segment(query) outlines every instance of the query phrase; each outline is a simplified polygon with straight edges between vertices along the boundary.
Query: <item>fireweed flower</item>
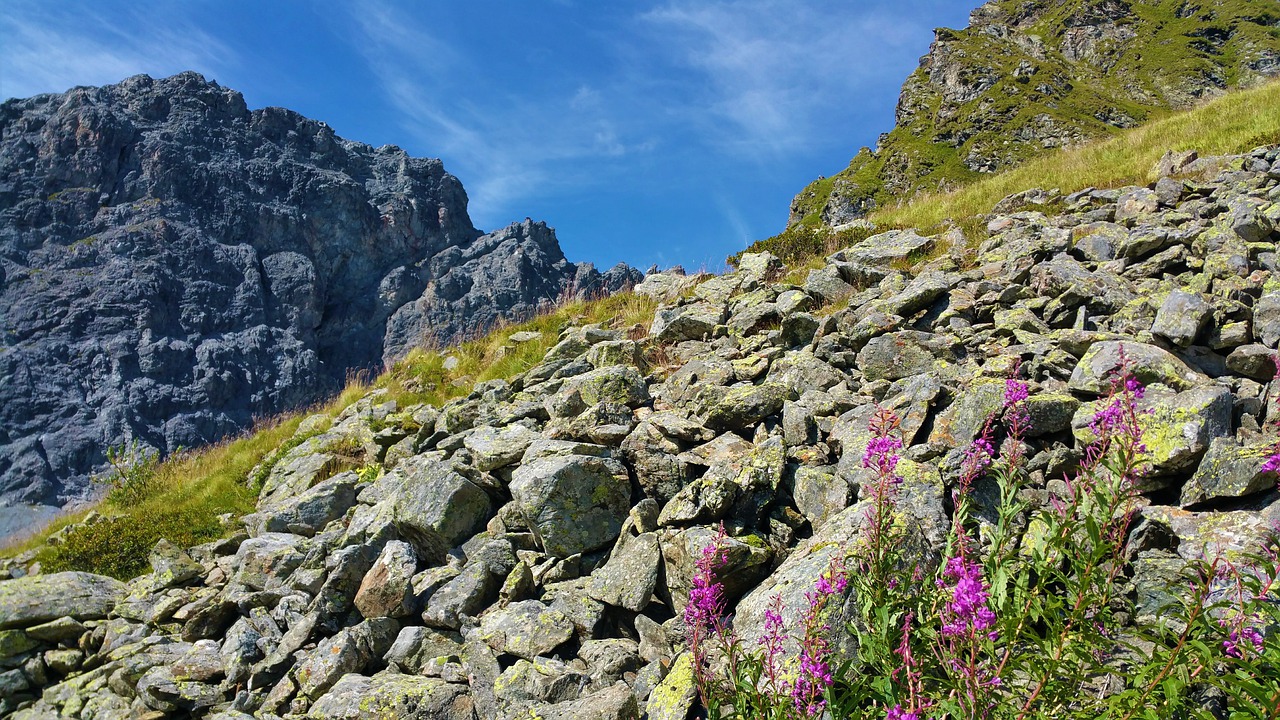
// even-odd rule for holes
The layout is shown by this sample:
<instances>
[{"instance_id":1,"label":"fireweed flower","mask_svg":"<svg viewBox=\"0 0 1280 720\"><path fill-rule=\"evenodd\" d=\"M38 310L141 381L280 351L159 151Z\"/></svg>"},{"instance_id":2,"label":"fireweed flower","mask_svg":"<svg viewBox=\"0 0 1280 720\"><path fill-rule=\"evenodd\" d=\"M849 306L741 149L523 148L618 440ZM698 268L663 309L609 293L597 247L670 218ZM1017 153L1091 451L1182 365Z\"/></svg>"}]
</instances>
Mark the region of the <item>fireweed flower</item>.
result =
<instances>
[{"instance_id":1,"label":"fireweed flower","mask_svg":"<svg viewBox=\"0 0 1280 720\"><path fill-rule=\"evenodd\" d=\"M782 613L784 606L781 594L774 594L771 599L771 603L765 614L764 632L757 642L763 647L764 655L763 660L764 674L768 682L768 690L772 693L786 692L788 685L782 678L782 666L779 661L788 637L784 624Z\"/></svg>"},{"instance_id":2,"label":"fireweed flower","mask_svg":"<svg viewBox=\"0 0 1280 720\"><path fill-rule=\"evenodd\" d=\"M904 445L899 438L892 436L876 437L869 442L863 457L863 466L884 473L893 473L900 459L897 453Z\"/></svg>"},{"instance_id":3,"label":"fireweed flower","mask_svg":"<svg viewBox=\"0 0 1280 720\"><path fill-rule=\"evenodd\" d=\"M724 546L725 531L722 524L713 542L705 547L696 561L690 590L683 617L686 629L688 646L692 658L695 678L700 696L707 702L710 698L712 682L708 669L708 641L717 636L723 643L728 644L728 631L723 621L726 604L723 593L723 586L716 578L716 571L724 561L727 551Z\"/></svg>"},{"instance_id":4,"label":"fireweed flower","mask_svg":"<svg viewBox=\"0 0 1280 720\"><path fill-rule=\"evenodd\" d=\"M900 704L890 708L886 716L885 720L921 720L920 715L916 712L904 710Z\"/></svg>"},{"instance_id":5,"label":"fireweed flower","mask_svg":"<svg viewBox=\"0 0 1280 720\"><path fill-rule=\"evenodd\" d=\"M831 598L843 593L847 587L848 576L839 557L833 559L828 569L815 583L814 589L806 593L807 607L803 620L805 631L800 650L798 673L792 686L791 693L795 709L809 717L815 717L821 715L826 705L824 695L834 682L830 660L831 649L825 635L831 628L821 620L823 613Z\"/></svg>"},{"instance_id":6,"label":"fireweed flower","mask_svg":"<svg viewBox=\"0 0 1280 720\"><path fill-rule=\"evenodd\" d=\"M1264 638L1257 628L1249 626L1238 629L1233 629L1229 632L1228 639L1223 641L1224 654L1232 658L1242 659L1247 651L1246 641L1252 644L1253 652L1261 652L1263 648Z\"/></svg>"},{"instance_id":7,"label":"fireweed flower","mask_svg":"<svg viewBox=\"0 0 1280 720\"><path fill-rule=\"evenodd\" d=\"M985 633L995 624L996 616L988 606L989 596L980 565L961 554L948 560L943 576L937 582L939 587L951 586L951 598L944 608L945 620L942 630L944 635L955 637L976 635ZM994 631L987 636L994 640Z\"/></svg>"},{"instance_id":8,"label":"fireweed flower","mask_svg":"<svg viewBox=\"0 0 1280 720\"><path fill-rule=\"evenodd\" d=\"M1009 409L1016 407L1029 397L1029 386L1024 382L1011 378L1006 380L1006 386L1003 403L1004 408Z\"/></svg>"}]
</instances>

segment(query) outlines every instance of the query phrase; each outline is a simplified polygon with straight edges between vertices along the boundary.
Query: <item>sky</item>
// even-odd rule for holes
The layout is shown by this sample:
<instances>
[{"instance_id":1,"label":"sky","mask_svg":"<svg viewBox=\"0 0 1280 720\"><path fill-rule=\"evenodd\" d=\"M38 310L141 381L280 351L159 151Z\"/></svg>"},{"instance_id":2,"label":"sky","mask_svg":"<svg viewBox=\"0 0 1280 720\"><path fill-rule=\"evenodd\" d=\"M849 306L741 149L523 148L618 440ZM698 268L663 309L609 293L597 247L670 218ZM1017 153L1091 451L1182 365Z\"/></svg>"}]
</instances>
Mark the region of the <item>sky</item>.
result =
<instances>
[{"instance_id":1,"label":"sky","mask_svg":"<svg viewBox=\"0 0 1280 720\"><path fill-rule=\"evenodd\" d=\"M243 93L250 108L280 105L329 124L340 136L378 146L392 143L417 156L439 157L467 190L472 223L486 232L529 217L552 225L569 259L592 262L602 269L623 260L644 270L651 265L720 270L726 256L785 228L790 201L810 180L842 170L854 154L891 128L899 86L928 49L934 27L963 27L976 0L751 0L649 2L570 0L165 0L45 0L0 1L0 98L19 97L115 82L141 72L158 78L189 69Z\"/></svg>"}]
</instances>

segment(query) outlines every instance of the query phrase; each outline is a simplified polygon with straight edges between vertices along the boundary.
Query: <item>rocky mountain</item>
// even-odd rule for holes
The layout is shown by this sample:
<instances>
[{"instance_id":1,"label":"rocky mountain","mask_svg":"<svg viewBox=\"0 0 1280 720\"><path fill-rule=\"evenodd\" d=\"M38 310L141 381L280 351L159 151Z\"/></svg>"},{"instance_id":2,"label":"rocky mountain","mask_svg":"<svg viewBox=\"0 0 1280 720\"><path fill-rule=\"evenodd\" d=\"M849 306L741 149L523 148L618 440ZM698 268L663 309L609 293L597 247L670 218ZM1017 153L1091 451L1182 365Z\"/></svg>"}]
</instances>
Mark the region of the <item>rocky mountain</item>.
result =
<instances>
[{"instance_id":1,"label":"rocky mountain","mask_svg":"<svg viewBox=\"0 0 1280 720\"><path fill-rule=\"evenodd\" d=\"M87 474L103 464L105 449L134 442L164 452L209 443L248 427L255 419L311 403L341 387L350 372L380 367L418 342L446 342L566 298L608 292L640 280L638 272L621 265L604 274L565 259L550 227L527 220L485 235L471 225L463 186L438 160L414 158L394 146L375 148L340 138L328 126L279 107L249 110L241 94L189 72L164 79L137 76L115 85L5 101L0 110L0 500L57 503L86 490Z\"/></svg>"},{"instance_id":2,"label":"rocky mountain","mask_svg":"<svg viewBox=\"0 0 1280 720\"><path fill-rule=\"evenodd\" d=\"M792 202L788 223L840 225L864 216L878 205L920 192L952 187L986 173L998 172L1047 150L1067 146L1140 124L1169 110L1188 107L1201 98L1263 81L1280 73L1280 7L1272 0L993 0L974 10L964 30L937 29L929 52L905 82L896 109L896 127L881 136L875 149L862 148L844 171L812 182Z\"/></svg>"},{"instance_id":3,"label":"rocky mountain","mask_svg":"<svg viewBox=\"0 0 1280 720\"><path fill-rule=\"evenodd\" d=\"M487 719L680 720L690 717L695 695L682 618L698 560L724 529L719 570L735 631L753 649L779 593L789 628L833 558L852 551L876 504L876 474L865 460L872 418L891 411L902 445L895 501L911 545L902 582L930 582L954 519L951 498L974 442L1006 411L1007 378L1027 382L1025 433L992 439L1025 457L1011 557L1042 553L1044 538L1031 513L1073 503L1066 476L1086 458L1110 382L1122 365L1142 383L1143 473L1116 580L1121 657L1128 636L1177 643L1177 633L1130 634L1159 626L1189 564L1260 547L1280 518L1276 473L1263 465L1276 439L1275 349L1280 341L1280 146L1231 157L1169 156L1153 185L1073 193L1027 192L1000 202L976 251L907 229L882 234L831 255L800 284L783 283L776 257L744 254L735 272L717 277L652 274L635 290L662 300L649 329L569 326L539 364L506 380L492 380L444 406L398 406L383 390L357 401L333 419L317 414L267 462L257 512L237 521L226 539L186 549L160 542L152 552L153 572L127 582L80 572L41 574L24 562L8 563L0 588L0 709L18 720L146 718ZM835 603L832 646L851 652L848 628L856 602ZM992 489L975 480L973 522L994 523ZM1082 703L1125 689L1127 671L1079 696ZM1211 693L1196 693L1206 715L1227 713ZM910 268L903 261L933 252L934 258Z\"/></svg>"}]
</instances>

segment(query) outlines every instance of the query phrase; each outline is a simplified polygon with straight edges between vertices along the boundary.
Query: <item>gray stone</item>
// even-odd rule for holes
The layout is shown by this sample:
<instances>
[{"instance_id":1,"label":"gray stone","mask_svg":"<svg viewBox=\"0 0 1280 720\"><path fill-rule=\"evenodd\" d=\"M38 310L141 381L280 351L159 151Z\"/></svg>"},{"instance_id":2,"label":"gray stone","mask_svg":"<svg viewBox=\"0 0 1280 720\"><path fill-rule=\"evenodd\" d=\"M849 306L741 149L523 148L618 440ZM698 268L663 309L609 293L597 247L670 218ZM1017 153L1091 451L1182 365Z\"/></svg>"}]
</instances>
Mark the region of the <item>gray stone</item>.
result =
<instances>
[{"instance_id":1,"label":"gray stone","mask_svg":"<svg viewBox=\"0 0 1280 720\"><path fill-rule=\"evenodd\" d=\"M830 259L839 262L862 263L883 267L930 250L934 246L935 238L919 236L914 230L893 230L871 236L854 246L835 253Z\"/></svg>"},{"instance_id":2,"label":"gray stone","mask_svg":"<svg viewBox=\"0 0 1280 720\"><path fill-rule=\"evenodd\" d=\"M417 456L401 462L384 480L398 485L392 510L396 526L414 545L422 562L433 563L441 560L446 549L459 543L485 524L495 509L487 492L452 469L448 464L423 456Z\"/></svg>"},{"instance_id":3,"label":"gray stone","mask_svg":"<svg viewBox=\"0 0 1280 720\"><path fill-rule=\"evenodd\" d=\"M1280 293L1273 292L1264 295L1256 301L1253 311L1253 322L1254 336L1264 345L1271 348L1275 348L1280 340Z\"/></svg>"},{"instance_id":4,"label":"gray stone","mask_svg":"<svg viewBox=\"0 0 1280 720\"><path fill-rule=\"evenodd\" d=\"M1212 317L1212 308L1206 300L1198 294L1175 290L1170 293L1161 305L1151 329L1151 333L1165 338L1171 342L1182 347L1191 346Z\"/></svg>"},{"instance_id":5,"label":"gray stone","mask_svg":"<svg viewBox=\"0 0 1280 720\"><path fill-rule=\"evenodd\" d=\"M494 680L494 691L498 699L513 709L523 710L539 703L553 704L578 699L579 688L587 684L589 678L560 661L536 656L533 660L519 659Z\"/></svg>"},{"instance_id":6,"label":"gray stone","mask_svg":"<svg viewBox=\"0 0 1280 720\"><path fill-rule=\"evenodd\" d=\"M827 303L835 303L853 294L855 288L844 279L839 268L834 265L826 265L810 271L804 285L804 293L816 297Z\"/></svg>"},{"instance_id":7,"label":"gray stone","mask_svg":"<svg viewBox=\"0 0 1280 720\"><path fill-rule=\"evenodd\" d=\"M676 343L686 340L702 339L711 335L715 327L726 320L726 310L722 307L715 307L708 303L703 302L681 307L661 308L657 310L650 331L650 337L655 341L661 343Z\"/></svg>"},{"instance_id":8,"label":"gray stone","mask_svg":"<svg viewBox=\"0 0 1280 720\"><path fill-rule=\"evenodd\" d=\"M1234 348L1226 358L1226 366L1231 372L1263 382L1270 382L1276 375L1276 352L1262 345L1253 344Z\"/></svg>"},{"instance_id":9,"label":"gray stone","mask_svg":"<svg viewBox=\"0 0 1280 720\"><path fill-rule=\"evenodd\" d=\"M851 501L851 490L847 481L827 469L806 467L802 466L795 469L793 493L797 508L810 523L816 533L827 520L845 509Z\"/></svg>"},{"instance_id":10,"label":"gray stone","mask_svg":"<svg viewBox=\"0 0 1280 720\"><path fill-rule=\"evenodd\" d=\"M1216 500L1245 497L1277 486L1276 473L1261 471L1267 455L1264 448L1239 446L1231 437L1215 437L1193 475L1182 487L1180 505L1185 507Z\"/></svg>"},{"instance_id":11,"label":"gray stone","mask_svg":"<svg viewBox=\"0 0 1280 720\"><path fill-rule=\"evenodd\" d=\"M199 712L208 709L224 700L222 692L215 686L205 683L188 680L179 680L174 669L164 666L158 666L150 669L137 680L136 690L144 705L153 710L168 712L182 710Z\"/></svg>"},{"instance_id":12,"label":"gray stone","mask_svg":"<svg viewBox=\"0 0 1280 720\"><path fill-rule=\"evenodd\" d=\"M451 683L441 679L383 672L369 677L353 674L343 675L331 689L310 706L307 717L317 720L380 720L384 718L395 718L399 720L474 720L478 718L474 701L468 693L466 685Z\"/></svg>"},{"instance_id":13,"label":"gray stone","mask_svg":"<svg viewBox=\"0 0 1280 720\"><path fill-rule=\"evenodd\" d=\"M204 574L204 568L193 560L188 554L162 538L152 549L149 555L149 562L153 570L151 587L157 590L182 585Z\"/></svg>"},{"instance_id":14,"label":"gray stone","mask_svg":"<svg viewBox=\"0 0 1280 720\"><path fill-rule=\"evenodd\" d=\"M753 425L768 417L779 413L790 392L787 387L778 383L765 382L759 385L745 384L733 386L717 397L704 409L705 423L709 428L720 431L739 429Z\"/></svg>"},{"instance_id":15,"label":"gray stone","mask_svg":"<svg viewBox=\"0 0 1280 720\"><path fill-rule=\"evenodd\" d=\"M115 579L83 572L64 572L46 575L30 575L17 579L0 581L0 607L5 611L0 616L0 629L28 627L67 617L80 621L105 618L128 591L126 586Z\"/></svg>"},{"instance_id":16,"label":"gray stone","mask_svg":"<svg viewBox=\"0 0 1280 720\"><path fill-rule=\"evenodd\" d=\"M1081 404L1079 400L1068 394L1062 393L1036 393L1031 395L1024 401L1023 406L1027 413L1028 420L1026 432L1028 437L1036 437L1069 430L1074 416Z\"/></svg>"},{"instance_id":17,"label":"gray stone","mask_svg":"<svg viewBox=\"0 0 1280 720\"><path fill-rule=\"evenodd\" d=\"M547 654L573 636L575 626L566 615L535 600L527 600L514 603L486 615L481 619L480 636L495 652L509 654L529 660Z\"/></svg>"},{"instance_id":18,"label":"gray stone","mask_svg":"<svg viewBox=\"0 0 1280 720\"><path fill-rule=\"evenodd\" d=\"M665 564L667 588L672 602L678 613L685 609L696 569L695 565L705 548L715 543L718 535L717 531L708 527L695 527L680 531L662 543ZM757 536L732 537L727 535L720 540L724 552L723 561L715 573L717 580L722 583L726 599L732 601L754 586L768 571L773 554Z\"/></svg>"},{"instance_id":19,"label":"gray stone","mask_svg":"<svg viewBox=\"0 0 1280 720\"><path fill-rule=\"evenodd\" d=\"M658 536L654 533L644 533L634 537L625 537L621 540L607 563L591 575L592 582L588 589L590 596L607 604L637 612L644 610L652 598L660 572L661 552Z\"/></svg>"},{"instance_id":20,"label":"gray stone","mask_svg":"<svg viewBox=\"0 0 1280 720\"><path fill-rule=\"evenodd\" d=\"M304 538L286 533L265 533L257 537L248 539L241 544L236 554L237 582L256 590L269 590L284 587L291 573L300 566L304 558L303 546Z\"/></svg>"},{"instance_id":21,"label":"gray stone","mask_svg":"<svg viewBox=\"0 0 1280 720\"><path fill-rule=\"evenodd\" d=\"M244 521L252 534L257 535L268 532L287 532L308 536L313 535L334 520L341 518L355 502L358 477L354 472L345 472L317 484L299 494L282 499L270 504L259 503L258 513L245 517Z\"/></svg>"},{"instance_id":22,"label":"gray stone","mask_svg":"<svg viewBox=\"0 0 1280 720\"><path fill-rule=\"evenodd\" d=\"M582 455L566 455L527 460L513 472L510 490L530 526L549 555L565 557L601 547L617 537L630 506L630 480L625 467L615 459Z\"/></svg>"},{"instance_id":23,"label":"gray stone","mask_svg":"<svg viewBox=\"0 0 1280 720\"><path fill-rule=\"evenodd\" d=\"M427 624L444 629L457 629L461 626L463 616L477 616L495 597L502 579L482 563L469 563L462 571L435 590L426 600L426 607L423 613L423 619Z\"/></svg>"},{"instance_id":24,"label":"gray stone","mask_svg":"<svg viewBox=\"0 0 1280 720\"><path fill-rule=\"evenodd\" d=\"M618 684L577 700L551 705L537 705L530 709L535 716L544 720L639 720L641 717L639 704L632 690L624 684Z\"/></svg>"},{"instance_id":25,"label":"gray stone","mask_svg":"<svg viewBox=\"0 0 1280 720\"><path fill-rule=\"evenodd\" d=\"M1195 372L1171 353L1154 346L1137 342L1105 340L1092 344L1076 366L1068 382L1072 390L1100 395L1107 393L1122 367L1121 353L1132 363L1132 371L1137 380L1146 385L1161 383L1178 390L1182 390L1207 381L1203 376Z\"/></svg>"},{"instance_id":26,"label":"gray stone","mask_svg":"<svg viewBox=\"0 0 1280 720\"><path fill-rule=\"evenodd\" d=\"M299 693L311 698L317 698L324 693L346 674L359 672L373 659L380 658L387 652L394 641L399 629L397 622L387 617L363 622L322 641L300 661L295 672Z\"/></svg>"},{"instance_id":27,"label":"gray stone","mask_svg":"<svg viewBox=\"0 0 1280 720\"><path fill-rule=\"evenodd\" d=\"M403 627L394 642L382 659L395 671L413 675L420 674L431 660L443 657L461 656L463 649L462 637L453 632L443 632L430 628L415 626Z\"/></svg>"},{"instance_id":28,"label":"gray stone","mask_svg":"<svg viewBox=\"0 0 1280 720\"><path fill-rule=\"evenodd\" d=\"M913 331L901 331L871 338L858 354L857 363L863 374L868 380L886 379L895 380L935 370L938 364L952 358L949 343L941 336Z\"/></svg>"},{"instance_id":29,"label":"gray stone","mask_svg":"<svg viewBox=\"0 0 1280 720\"><path fill-rule=\"evenodd\" d=\"M1117 201L1115 218L1118 223L1127 220L1141 220L1156 212L1159 207L1159 198L1155 192L1146 188L1132 188L1122 194Z\"/></svg>"},{"instance_id":30,"label":"gray stone","mask_svg":"<svg viewBox=\"0 0 1280 720\"><path fill-rule=\"evenodd\" d=\"M1137 406L1144 415L1141 420L1143 430L1142 441L1147 450L1141 461L1147 466L1139 486L1147 490L1165 486L1173 481L1166 478L1193 467L1208 450L1213 439L1230 435L1232 426L1232 395L1226 387L1206 386L1175 394L1160 388L1149 389ZM1073 422L1077 440L1083 446L1097 440L1089 425L1095 414L1107 401L1103 399L1081 406Z\"/></svg>"}]
</instances>

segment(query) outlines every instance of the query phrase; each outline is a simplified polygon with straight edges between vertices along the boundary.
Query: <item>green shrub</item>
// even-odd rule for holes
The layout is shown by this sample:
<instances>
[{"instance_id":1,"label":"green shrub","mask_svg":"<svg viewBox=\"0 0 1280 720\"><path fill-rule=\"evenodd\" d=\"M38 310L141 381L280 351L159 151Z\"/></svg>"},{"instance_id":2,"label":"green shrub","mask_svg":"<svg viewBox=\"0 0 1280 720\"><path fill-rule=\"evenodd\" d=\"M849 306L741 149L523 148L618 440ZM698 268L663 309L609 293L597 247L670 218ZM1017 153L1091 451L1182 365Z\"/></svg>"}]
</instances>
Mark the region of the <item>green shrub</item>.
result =
<instances>
[{"instance_id":1,"label":"green shrub","mask_svg":"<svg viewBox=\"0 0 1280 720\"><path fill-rule=\"evenodd\" d=\"M220 537L224 529L215 516L193 508L176 510L148 506L128 515L106 518L90 524L78 525L64 536L59 544L51 548L44 562L45 570L49 572L76 570L96 573L127 580L147 571L149 553L159 539L164 538L179 547L187 547Z\"/></svg>"},{"instance_id":2,"label":"green shrub","mask_svg":"<svg viewBox=\"0 0 1280 720\"><path fill-rule=\"evenodd\" d=\"M827 254L863 241L874 232L870 227L858 226L837 231L827 226L799 224L788 228L778 235L755 242L746 249L726 259L727 263L736 267L743 253L770 252L789 265Z\"/></svg>"},{"instance_id":3,"label":"green shrub","mask_svg":"<svg viewBox=\"0 0 1280 720\"><path fill-rule=\"evenodd\" d=\"M158 451L142 447L136 440L130 445L107 449L107 458L112 470L104 476L96 477L95 481L108 487L107 499L116 505L128 507L143 502L154 494L158 488L157 472L160 464Z\"/></svg>"}]
</instances>

